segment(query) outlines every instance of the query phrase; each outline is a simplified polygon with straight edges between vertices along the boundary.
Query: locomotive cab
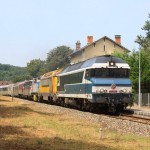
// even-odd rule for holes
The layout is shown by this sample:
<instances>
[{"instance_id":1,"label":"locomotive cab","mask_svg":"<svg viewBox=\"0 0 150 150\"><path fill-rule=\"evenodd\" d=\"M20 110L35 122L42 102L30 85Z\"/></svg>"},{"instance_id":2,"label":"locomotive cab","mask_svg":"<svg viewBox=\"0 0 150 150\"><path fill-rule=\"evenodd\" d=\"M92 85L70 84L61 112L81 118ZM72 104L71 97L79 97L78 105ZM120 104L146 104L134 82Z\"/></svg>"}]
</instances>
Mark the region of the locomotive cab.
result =
<instances>
[{"instance_id":1,"label":"locomotive cab","mask_svg":"<svg viewBox=\"0 0 150 150\"><path fill-rule=\"evenodd\" d=\"M100 106L106 105L109 110L107 111L112 112L116 111L117 108L123 109L129 105L132 105L132 97L131 93L132 91L131 82L129 78L129 74L130 72L129 68L118 68L114 62L112 63L109 62L109 66L112 66L110 67L96 68L86 69L85 74L85 80L89 81L84 83L86 83L90 82L92 85L92 91L91 89L92 95L92 99L90 99L91 103L96 104ZM88 87L88 84L85 85Z\"/></svg>"}]
</instances>

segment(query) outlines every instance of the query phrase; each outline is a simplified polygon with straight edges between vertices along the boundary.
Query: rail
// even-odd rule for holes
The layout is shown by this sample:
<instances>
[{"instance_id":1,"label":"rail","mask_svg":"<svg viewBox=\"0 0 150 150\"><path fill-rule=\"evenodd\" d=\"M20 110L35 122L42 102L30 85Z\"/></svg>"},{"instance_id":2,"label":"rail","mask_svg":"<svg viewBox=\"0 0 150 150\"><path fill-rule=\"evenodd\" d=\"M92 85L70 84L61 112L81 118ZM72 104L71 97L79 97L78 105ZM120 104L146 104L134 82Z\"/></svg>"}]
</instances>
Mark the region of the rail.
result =
<instances>
[{"instance_id":1,"label":"rail","mask_svg":"<svg viewBox=\"0 0 150 150\"><path fill-rule=\"evenodd\" d=\"M135 122L145 124L150 125L150 117L146 117L138 115L132 115L122 114L119 116L110 116L110 117L118 119L127 120L132 121L130 122Z\"/></svg>"}]
</instances>

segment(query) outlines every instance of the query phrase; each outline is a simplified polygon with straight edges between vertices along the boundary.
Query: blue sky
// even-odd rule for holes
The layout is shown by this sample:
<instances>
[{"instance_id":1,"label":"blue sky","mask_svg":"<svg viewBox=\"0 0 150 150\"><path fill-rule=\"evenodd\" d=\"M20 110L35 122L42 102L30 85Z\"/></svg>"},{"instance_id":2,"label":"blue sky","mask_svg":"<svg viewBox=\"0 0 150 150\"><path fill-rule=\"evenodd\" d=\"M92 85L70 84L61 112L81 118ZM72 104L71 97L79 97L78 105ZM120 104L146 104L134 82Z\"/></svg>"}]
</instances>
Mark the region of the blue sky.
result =
<instances>
[{"instance_id":1,"label":"blue sky","mask_svg":"<svg viewBox=\"0 0 150 150\"><path fill-rule=\"evenodd\" d=\"M104 36L108 36L110 38L114 40L114 35L121 35L122 41L122 45L131 50L135 48L138 49L138 45L134 42L137 35L144 35L144 31L140 30L148 19L148 15L150 12L150 1L148 0L107 0L0 0L0 52L1 56L0 59L0 63L5 64L9 64L17 66L26 66L28 62L33 59L38 59L45 60L49 51L58 46L65 45L75 49L75 44L77 40L80 40L81 46L85 46L87 42L86 37L91 34L94 38L94 41Z\"/></svg>"}]
</instances>

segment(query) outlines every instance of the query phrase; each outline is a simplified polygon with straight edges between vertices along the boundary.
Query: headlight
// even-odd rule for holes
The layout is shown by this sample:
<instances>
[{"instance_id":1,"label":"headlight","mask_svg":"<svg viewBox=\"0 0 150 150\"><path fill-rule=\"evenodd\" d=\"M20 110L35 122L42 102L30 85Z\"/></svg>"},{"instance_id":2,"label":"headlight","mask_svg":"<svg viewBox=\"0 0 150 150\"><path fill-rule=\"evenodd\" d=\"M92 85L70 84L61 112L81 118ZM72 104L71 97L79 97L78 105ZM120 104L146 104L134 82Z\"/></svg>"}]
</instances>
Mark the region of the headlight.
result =
<instances>
[{"instance_id":1,"label":"headlight","mask_svg":"<svg viewBox=\"0 0 150 150\"><path fill-rule=\"evenodd\" d=\"M122 89L118 92L123 93L127 93L127 89Z\"/></svg>"},{"instance_id":2,"label":"headlight","mask_svg":"<svg viewBox=\"0 0 150 150\"><path fill-rule=\"evenodd\" d=\"M100 90L99 88L100 93L104 93L105 90L102 88Z\"/></svg>"},{"instance_id":3,"label":"headlight","mask_svg":"<svg viewBox=\"0 0 150 150\"><path fill-rule=\"evenodd\" d=\"M100 93L107 93L107 90L102 88L98 91L100 91Z\"/></svg>"},{"instance_id":4,"label":"headlight","mask_svg":"<svg viewBox=\"0 0 150 150\"><path fill-rule=\"evenodd\" d=\"M127 89L123 89L123 92L126 93L127 93Z\"/></svg>"},{"instance_id":5,"label":"headlight","mask_svg":"<svg viewBox=\"0 0 150 150\"><path fill-rule=\"evenodd\" d=\"M123 90L118 91L121 93L123 93Z\"/></svg>"}]
</instances>

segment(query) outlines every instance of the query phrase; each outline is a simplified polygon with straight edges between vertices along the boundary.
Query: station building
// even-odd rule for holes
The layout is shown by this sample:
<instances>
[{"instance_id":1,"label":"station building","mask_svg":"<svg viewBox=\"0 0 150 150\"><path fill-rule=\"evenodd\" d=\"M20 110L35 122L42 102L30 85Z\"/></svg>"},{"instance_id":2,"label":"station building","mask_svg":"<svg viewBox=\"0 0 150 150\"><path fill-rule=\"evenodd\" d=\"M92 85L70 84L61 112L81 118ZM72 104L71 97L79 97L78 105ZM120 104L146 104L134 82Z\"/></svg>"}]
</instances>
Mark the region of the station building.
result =
<instances>
[{"instance_id":1,"label":"station building","mask_svg":"<svg viewBox=\"0 0 150 150\"><path fill-rule=\"evenodd\" d=\"M76 44L76 49L70 56L70 60L71 64L72 64L84 61L91 58L98 56L105 55L110 55L114 53L115 52L129 52L131 51L121 45L121 36L119 35L115 35L115 40L110 39L109 37L105 36L95 41L93 41L93 36L87 36L87 45L86 45L83 47L81 47L81 45L80 41L77 41Z\"/></svg>"}]
</instances>

